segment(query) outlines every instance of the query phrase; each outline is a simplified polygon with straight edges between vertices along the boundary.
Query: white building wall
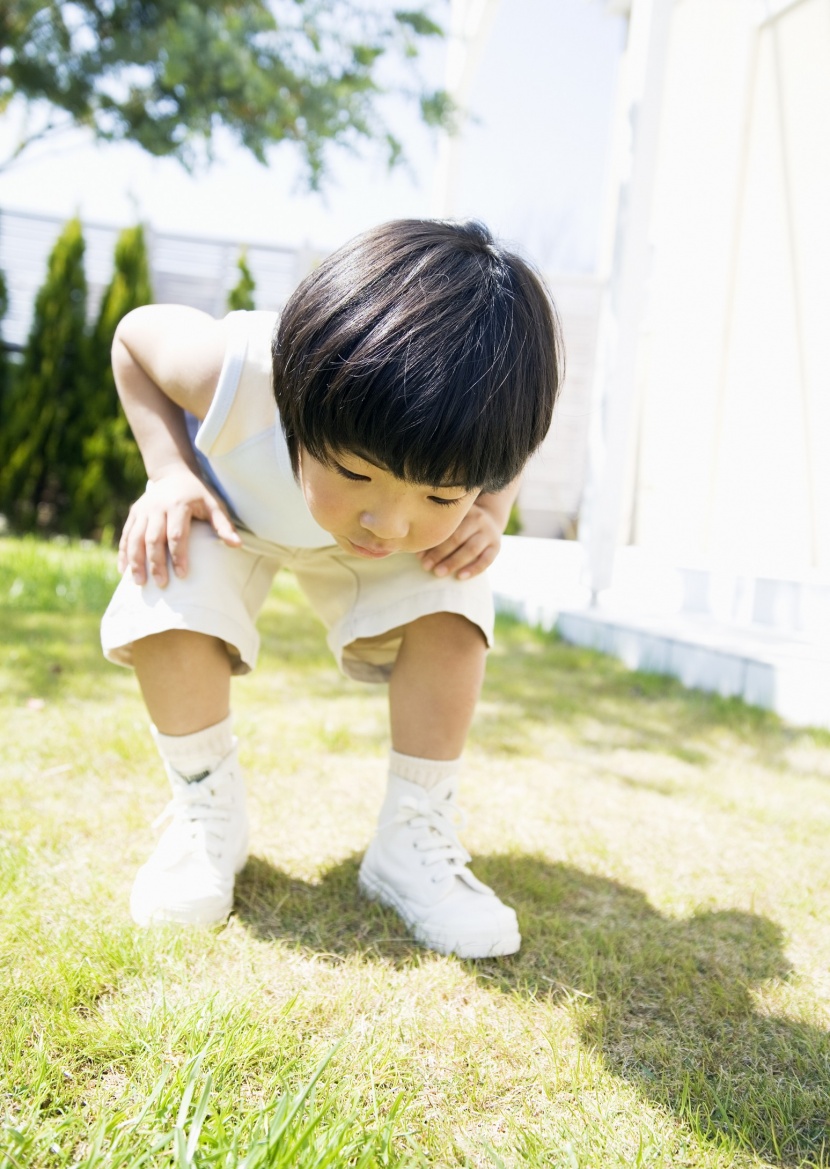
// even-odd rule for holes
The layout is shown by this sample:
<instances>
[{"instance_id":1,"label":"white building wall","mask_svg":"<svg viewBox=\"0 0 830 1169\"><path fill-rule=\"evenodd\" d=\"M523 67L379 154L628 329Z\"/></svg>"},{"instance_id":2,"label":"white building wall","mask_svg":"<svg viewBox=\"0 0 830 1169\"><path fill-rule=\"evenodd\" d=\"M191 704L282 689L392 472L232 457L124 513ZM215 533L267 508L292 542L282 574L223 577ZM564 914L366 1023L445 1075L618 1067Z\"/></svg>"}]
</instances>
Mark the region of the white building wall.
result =
<instances>
[{"instance_id":1,"label":"white building wall","mask_svg":"<svg viewBox=\"0 0 830 1169\"><path fill-rule=\"evenodd\" d=\"M612 287L624 288L634 265L649 265L640 317L620 337L621 319L612 312L602 339L611 368L624 343L634 343L635 422L625 436L612 427L614 383L608 374L603 409L606 448L623 447L636 468L632 479L605 466L594 467L590 494L601 502L604 544L631 542L679 562L735 567L755 573L791 576L830 566L830 276L830 1L819 0L633 0L632 22L671 5L669 37L656 49L665 54L656 151L650 166L650 208L646 241L633 257L626 253L626 174L620 175L620 230ZM631 173L637 176L639 110L630 104L620 115L633 121Z\"/></svg>"},{"instance_id":2,"label":"white building wall","mask_svg":"<svg viewBox=\"0 0 830 1169\"><path fill-rule=\"evenodd\" d=\"M705 509L713 463L712 436L715 427L728 283L743 128L747 27L743 5L721 0L695 0L675 4L669 41L650 233L652 268L645 317L641 325L641 387L639 453L632 538L636 542L659 547L672 559L702 549L705 539Z\"/></svg>"},{"instance_id":3,"label":"white building wall","mask_svg":"<svg viewBox=\"0 0 830 1169\"><path fill-rule=\"evenodd\" d=\"M756 65L752 81L747 167L741 196L729 330L725 343L720 430L714 435L714 506L708 529L710 551L717 559L727 555L745 557L769 570L784 566L807 567L812 559L809 484L805 471L804 426L798 344L798 318L788 227L786 158L783 153L773 30L767 28L757 34Z\"/></svg>"},{"instance_id":4,"label":"white building wall","mask_svg":"<svg viewBox=\"0 0 830 1169\"><path fill-rule=\"evenodd\" d=\"M574 538L577 534L587 463L592 391L600 304L603 288L599 279L589 276L554 274L547 279L559 314L565 344L566 370L549 433L525 471L518 501L522 534L534 537Z\"/></svg>"},{"instance_id":5,"label":"white building wall","mask_svg":"<svg viewBox=\"0 0 830 1169\"><path fill-rule=\"evenodd\" d=\"M789 223L792 234L792 276L796 291L799 357L802 376L802 413L807 477L811 492L812 558L816 564L830 567L830 327L830 162L830 2L801 2L769 26L776 39L779 57L782 129L788 179Z\"/></svg>"}]
</instances>

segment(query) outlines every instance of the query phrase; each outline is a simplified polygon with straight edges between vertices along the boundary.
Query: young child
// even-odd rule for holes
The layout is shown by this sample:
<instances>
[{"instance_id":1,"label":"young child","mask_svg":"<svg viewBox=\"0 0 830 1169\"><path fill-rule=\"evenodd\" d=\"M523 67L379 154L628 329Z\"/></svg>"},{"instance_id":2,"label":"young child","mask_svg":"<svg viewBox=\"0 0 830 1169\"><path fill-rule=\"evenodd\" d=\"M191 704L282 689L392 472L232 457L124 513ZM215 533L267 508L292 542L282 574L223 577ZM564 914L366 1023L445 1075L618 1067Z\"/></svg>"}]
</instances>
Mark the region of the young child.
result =
<instances>
[{"instance_id":1,"label":"young child","mask_svg":"<svg viewBox=\"0 0 830 1169\"><path fill-rule=\"evenodd\" d=\"M457 835L456 792L460 758L482 682L486 650L492 643L493 605L484 570L495 558L523 466L549 428L560 377L561 343L555 312L540 278L518 257L498 246L478 222L395 221L368 232L335 253L301 283L282 313L234 312L220 322L190 308L157 305L135 310L119 324L112 353L119 394L146 464L148 488L131 510L120 542L119 563L123 578L103 619L102 642L108 659L135 668L173 792L169 824L135 881L130 906L135 922L213 923L225 919L232 907L234 878L246 862L248 836L244 790L230 716L230 677L253 669L259 649L255 621L276 571L289 566L328 630L328 642L343 672L357 680L389 683L391 746L387 793L358 877L362 893L395 909L422 945L468 958L510 954L521 945L515 913L473 875Z\"/></svg>"}]
</instances>

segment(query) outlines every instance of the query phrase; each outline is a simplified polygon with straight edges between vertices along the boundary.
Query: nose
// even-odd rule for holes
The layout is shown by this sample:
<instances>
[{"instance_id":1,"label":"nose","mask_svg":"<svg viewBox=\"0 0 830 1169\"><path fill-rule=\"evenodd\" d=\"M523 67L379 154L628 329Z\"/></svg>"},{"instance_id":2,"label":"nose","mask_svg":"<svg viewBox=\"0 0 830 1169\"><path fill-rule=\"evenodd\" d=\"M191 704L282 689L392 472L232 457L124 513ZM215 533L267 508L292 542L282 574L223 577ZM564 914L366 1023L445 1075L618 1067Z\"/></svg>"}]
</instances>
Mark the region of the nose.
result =
<instances>
[{"instance_id":1,"label":"nose","mask_svg":"<svg viewBox=\"0 0 830 1169\"><path fill-rule=\"evenodd\" d=\"M399 540L405 538L409 531L409 522L402 508L393 506L381 509L375 508L372 512L364 511L360 516L361 526L378 540L385 541Z\"/></svg>"}]
</instances>

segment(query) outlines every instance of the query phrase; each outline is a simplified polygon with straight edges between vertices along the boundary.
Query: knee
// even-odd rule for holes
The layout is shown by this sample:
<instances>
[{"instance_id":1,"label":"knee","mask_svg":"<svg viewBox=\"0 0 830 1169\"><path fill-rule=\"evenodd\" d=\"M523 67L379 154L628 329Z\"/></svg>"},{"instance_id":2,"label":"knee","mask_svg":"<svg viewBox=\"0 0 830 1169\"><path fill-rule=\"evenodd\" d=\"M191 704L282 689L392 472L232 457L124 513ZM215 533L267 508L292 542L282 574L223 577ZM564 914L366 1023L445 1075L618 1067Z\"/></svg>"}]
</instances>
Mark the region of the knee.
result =
<instances>
[{"instance_id":1,"label":"knee","mask_svg":"<svg viewBox=\"0 0 830 1169\"><path fill-rule=\"evenodd\" d=\"M437 612L418 619L406 626L404 634L404 642L408 648L418 648L428 650L432 656L448 655L456 659L460 656L470 659L484 658L486 651L486 640L480 628L465 617L458 614L446 612Z\"/></svg>"},{"instance_id":2,"label":"knee","mask_svg":"<svg viewBox=\"0 0 830 1169\"><path fill-rule=\"evenodd\" d=\"M228 652L225 644L220 638L186 630L172 629L141 638L132 644L132 656L135 665L162 662L166 665L179 664L199 669L210 663L225 665L228 661Z\"/></svg>"}]
</instances>

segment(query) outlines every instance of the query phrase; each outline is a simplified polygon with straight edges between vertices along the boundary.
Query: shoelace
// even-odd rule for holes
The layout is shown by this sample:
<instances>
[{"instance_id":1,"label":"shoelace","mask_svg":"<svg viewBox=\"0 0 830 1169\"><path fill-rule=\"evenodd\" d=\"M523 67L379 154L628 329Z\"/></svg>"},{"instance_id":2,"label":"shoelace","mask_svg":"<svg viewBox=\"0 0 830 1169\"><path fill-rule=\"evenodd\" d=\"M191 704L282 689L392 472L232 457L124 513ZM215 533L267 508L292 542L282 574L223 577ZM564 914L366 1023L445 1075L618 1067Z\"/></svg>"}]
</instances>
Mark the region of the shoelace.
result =
<instances>
[{"instance_id":1,"label":"shoelace","mask_svg":"<svg viewBox=\"0 0 830 1169\"><path fill-rule=\"evenodd\" d=\"M229 796L203 787L203 783L184 784L176 790L172 799L152 824L157 828L168 820L177 828L182 855L203 848L213 858L221 857L221 849L216 846L223 838L223 833L213 830L212 825L224 825L229 822L231 813L231 800Z\"/></svg>"},{"instance_id":2,"label":"shoelace","mask_svg":"<svg viewBox=\"0 0 830 1169\"><path fill-rule=\"evenodd\" d=\"M443 861L452 869L463 868L472 858L458 841L457 833L466 823L465 813L449 800L434 802L427 793L423 796L406 796L401 800L393 822L407 824L414 828L428 829L414 846L423 854L423 863L430 866Z\"/></svg>"}]
</instances>

